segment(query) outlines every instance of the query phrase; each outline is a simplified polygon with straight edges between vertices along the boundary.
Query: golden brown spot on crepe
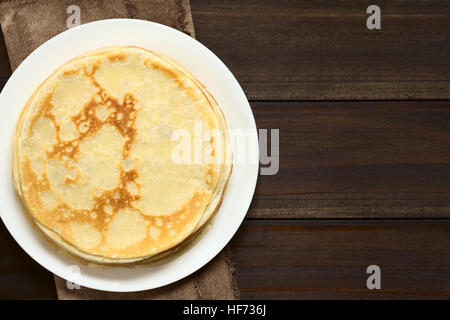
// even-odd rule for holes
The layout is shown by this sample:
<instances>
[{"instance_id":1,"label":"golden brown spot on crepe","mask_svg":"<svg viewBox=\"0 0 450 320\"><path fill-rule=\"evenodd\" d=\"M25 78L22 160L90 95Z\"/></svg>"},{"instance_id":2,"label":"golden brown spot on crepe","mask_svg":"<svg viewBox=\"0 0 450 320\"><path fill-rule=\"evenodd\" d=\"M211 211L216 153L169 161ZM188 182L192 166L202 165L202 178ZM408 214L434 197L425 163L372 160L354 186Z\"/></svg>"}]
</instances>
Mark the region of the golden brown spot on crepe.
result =
<instances>
[{"instance_id":1,"label":"golden brown spot on crepe","mask_svg":"<svg viewBox=\"0 0 450 320\"><path fill-rule=\"evenodd\" d=\"M195 94L193 90L189 87L187 87L183 81L178 73L160 63L153 61L147 59L147 60L144 61L144 65L148 67L156 70L164 74L168 77L174 80L178 87L183 89L186 93L188 96L195 97Z\"/></svg>"},{"instance_id":2,"label":"golden brown spot on crepe","mask_svg":"<svg viewBox=\"0 0 450 320\"><path fill-rule=\"evenodd\" d=\"M76 69L65 70L62 74L63 76L67 76L79 73L79 70L81 69L78 68Z\"/></svg>"},{"instance_id":3,"label":"golden brown spot on crepe","mask_svg":"<svg viewBox=\"0 0 450 320\"><path fill-rule=\"evenodd\" d=\"M48 159L55 158L62 160L68 167L79 159L80 141L87 137L93 136L106 124L113 126L126 140L122 152L122 160L127 159L137 131L134 126L137 112L135 105L137 101L131 94L125 94L121 103L117 98L110 95L97 83L93 77L98 67L96 63L90 73L84 67L84 73L98 89L98 90L84 106L80 112L71 118L77 129L79 136L75 140L63 141L60 137L60 127L51 111L53 107L52 99L54 90L46 95L40 104L37 113L32 117L29 136L34 123L41 117L49 118L52 122L56 129L56 143L52 146L51 151L47 152ZM139 184L134 181L138 175L134 169L127 172L122 169L120 176L120 183L115 189L102 192L100 196L96 197L93 211L96 215L95 220L86 219L88 211L82 210L76 210L76 219L68 219L80 222L88 222L94 225L97 229L101 230L107 225L104 205L109 205L114 215L119 209L130 207L130 202L139 199L139 194L133 196L127 191L125 186L130 182L135 183L139 191ZM43 187L50 190L50 185L44 169L45 180L41 183L32 170L29 160L23 168L25 174L29 175L29 180L34 181L26 194L35 195L31 201L41 201L36 196L38 189ZM105 106L111 111L104 122L97 118L94 111L98 106ZM74 179L66 176L64 182L68 184L78 184L80 176ZM80 72L80 69L65 71L64 76ZM56 214L65 206L58 206L51 215ZM87 130L81 130L82 124L88 124ZM65 209L71 209L67 205Z\"/></svg>"},{"instance_id":4,"label":"golden brown spot on crepe","mask_svg":"<svg viewBox=\"0 0 450 320\"><path fill-rule=\"evenodd\" d=\"M106 57L111 61L122 61L126 58L125 54L121 53L117 53L115 54L111 54Z\"/></svg>"},{"instance_id":5,"label":"golden brown spot on crepe","mask_svg":"<svg viewBox=\"0 0 450 320\"><path fill-rule=\"evenodd\" d=\"M76 178L74 179L69 177L65 177L64 183L68 185L69 184L73 184L77 183L77 179Z\"/></svg>"},{"instance_id":6,"label":"golden brown spot on crepe","mask_svg":"<svg viewBox=\"0 0 450 320\"><path fill-rule=\"evenodd\" d=\"M54 91L51 92L46 94L39 105L37 112L35 113L31 119L29 128L28 132L28 136L31 136L34 125L38 119L42 117L50 119L55 125L55 121L56 122L53 115L52 115L50 111L53 107L52 99L53 97ZM60 126L56 127L58 129L59 127Z\"/></svg>"},{"instance_id":7,"label":"golden brown spot on crepe","mask_svg":"<svg viewBox=\"0 0 450 320\"><path fill-rule=\"evenodd\" d=\"M54 107L51 101L54 91L50 93L43 99L37 112L32 119L32 125L39 117L45 117L51 120L56 129L56 142L48 153L48 158L56 158L66 160L70 159L77 160L77 156L79 152L79 141L96 133L106 124L112 125L123 136L127 138L123 150L124 160L128 155L132 144L136 135L136 130L134 126L137 110L135 110L136 99L130 94L125 95L121 103L116 98L111 96L95 81L91 74L91 79L98 88L98 92L85 104L81 112L71 118L77 129L79 137L74 140L62 141L60 134L60 126L56 121L54 115L49 111ZM106 106L111 112L105 121L99 120L93 111L100 106ZM117 114L121 114L123 116L118 120ZM31 125L29 135L32 134L31 129Z\"/></svg>"},{"instance_id":8,"label":"golden brown spot on crepe","mask_svg":"<svg viewBox=\"0 0 450 320\"><path fill-rule=\"evenodd\" d=\"M49 227L53 227L57 225L57 222L61 222L65 227L60 230L62 234L70 232L70 226L65 223L72 221L72 217L66 213L70 212L75 214L76 220L84 222L89 220L84 218L83 210L74 210L62 202L60 202L55 208L41 212L37 211L36 213L42 223ZM32 203L42 205L39 193L44 190L50 190L50 184L45 170L42 180L39 179L32 169L30 160L27 158L22 164L22 173L29 182L27 189L24 193L27 203Z\"/></svg>"}]
</instances>

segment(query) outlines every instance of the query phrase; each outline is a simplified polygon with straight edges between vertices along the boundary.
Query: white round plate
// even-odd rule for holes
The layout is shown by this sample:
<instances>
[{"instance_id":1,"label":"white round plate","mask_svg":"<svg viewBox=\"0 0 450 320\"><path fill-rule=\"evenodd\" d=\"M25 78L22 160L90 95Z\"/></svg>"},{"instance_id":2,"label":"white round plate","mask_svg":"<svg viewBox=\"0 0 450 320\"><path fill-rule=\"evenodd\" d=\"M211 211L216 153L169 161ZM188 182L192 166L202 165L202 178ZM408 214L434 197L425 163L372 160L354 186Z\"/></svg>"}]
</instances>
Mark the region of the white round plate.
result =
<instances>
[{"instance_id":1,"label":"white round plate","mask_svg":"<svg viewBox=\"0 0 450 320\"><path fill-rule=\"evenodd\" d=\"M170 284L187 276L202 267L217 255L231 239L244 219L252 199L258 175L258 161L243 163L234 163L232 174L221 206L211 229L194 246L172 261L159 266L132 269L126 268L109 268L103 269L79 265L79 273L74 273L76 262L57 253L33 228L22 209L13 188L12 175L12 140L19 114L32 93L55 69L69 60L87 51L108 46L138 46L162 53L174 59L186 67L203 83L216 99L223 111L230 130L243 129L250 133L247 137L246 149L253 150L254 159L258 159L258 142L255 121L246 97L236 79L220 59L199 42L183 33L163 25L146 21L129 19L112 19L85 24L66 31L49 40L28 56L12 75L0 94L0 135L2 139L0 157L0 205L1 217L8 230L19 244L31 257L48 270L61 277L86 287L107 291L126 292L150 289ZM246 150L233 149L234 159L239 159Z\"/></svg>"}]
</instances>

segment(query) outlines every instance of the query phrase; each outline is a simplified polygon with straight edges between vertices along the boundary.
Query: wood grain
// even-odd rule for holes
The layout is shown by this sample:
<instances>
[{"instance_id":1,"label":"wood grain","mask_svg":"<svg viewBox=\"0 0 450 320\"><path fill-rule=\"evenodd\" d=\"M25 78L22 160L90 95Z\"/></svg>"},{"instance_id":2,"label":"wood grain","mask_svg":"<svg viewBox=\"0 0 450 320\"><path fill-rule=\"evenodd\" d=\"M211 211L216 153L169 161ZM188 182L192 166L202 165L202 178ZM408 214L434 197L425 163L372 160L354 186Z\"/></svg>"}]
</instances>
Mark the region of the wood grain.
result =
<instances>
[{"instance_id":1,"label":"wood grain","mask_svg":"<svg viewBox=\"0 0 450 320\"><path fill-rule=\"evenodd\" d=\"M2 221L0 221L0 299L57 299L55 285L52 274L42 267L36 262L26 253L19 246L7 230Z\"/></svg>"},{"instance_id":2,"label":"wood grain","mask_svg":"<svg viewBox=\"0 0 450 320\"><path fill-rule=\"evenodd\" d=\"M450 220L390 220L386 221L374 220L324 220L320 221L296 220L246 220L232 241L232 247L237 268L236 272L242 299L291 299L378 298L382 299L411 298L450 298ZM3 243L0 247L0 299L56 298L54 284L51 274L42 268L22 251L1 224L0 229L0 239ZM369 291L365 284L367 278L366 267L373 264L379 265L382 273L381 290Z\"/></svg>"},{"instance_id":3,"label":"wood grain","mask_svg":"<svg viewBox=\"0 0 450 320\"><path fill-rule=\"evenodd\" d=\"M390 102L253 102L252 107L258 128L280 128L280 171L274 176L259 176L256 192L248 217L253 218L427 218L450 217L450 102Z\"/></svg>"},{"instance_id":4,"label":"wood grain","mask_svg":"<svg viewBox=\"0 0 450 320\"><path fill-rule=\"evenodd\" d=\"M403 99L450 99L450 1L376 1L381 10L381 30L367 30L366 25L366 8L373 2L350 1L338 2L320 1L256 0L242 1L226 0L220 1L192 0L191 4L197 38L221 58L239 80L250 100L380 100Z\"/></svg>"},{"instance_id":5,"label":"wood grain","mask_svg":"<svg viewBox=\"0 0 450 320\"><path fill-rule=\"evenodd\" d=\"M291 220L284 221L268 220L246 221L232 242L234 256L237 266L237 276L242 299L371 299L450 298L450 221L412 220L383 221L375 220L333 220L313 221ZM366 268L373 263L381 268L381 290L368 290L366 286Z\"/></svg>"}]
</instances>

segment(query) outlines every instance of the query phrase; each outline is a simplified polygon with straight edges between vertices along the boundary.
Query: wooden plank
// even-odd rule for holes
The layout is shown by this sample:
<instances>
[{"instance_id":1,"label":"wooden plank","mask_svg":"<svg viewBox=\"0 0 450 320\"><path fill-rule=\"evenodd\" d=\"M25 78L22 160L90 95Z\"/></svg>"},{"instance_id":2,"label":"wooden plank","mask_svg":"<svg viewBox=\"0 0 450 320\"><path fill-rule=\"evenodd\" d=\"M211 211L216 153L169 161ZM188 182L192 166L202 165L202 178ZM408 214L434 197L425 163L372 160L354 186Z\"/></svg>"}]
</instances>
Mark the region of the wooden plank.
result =
<instances>
[{"instance_id":1,"label":"wooden plank","mask_svg":"<svg viewBox=\"0 0 450 320\"><path fill-rule=\"evenodd\" d=\"M237 267L236 272L242 299L357 299L370 298L374 299L443 298L450 299L450 221L412 220L398 220L394 221L366 220L345 221L341 220L306 221L296 220L286 221L276 220L245 221L232 242L232 246ZM381 268L381 290L368 290L366 286L366 268L373 263Z\"/></svg>"},{"instance_id":2,"label":"wooden plank","mask_svg":"<svg viewBox=\"0 0 450 320\"><path fill-rule=\"evenodd\" d=\"M252 106L258 128L280 128L280 171L274 176L259 176L256 192L248 217L253 218L397 218L450 217L450 131L450 102L253 102Z\"/></svg>"},{"instance_id":3,"label":"wooden plank","mask_svg":"<svg viewBox=\"0 0 450 320\"><path fill-rule=\"evenodd\" d=\"M227 64L238 79L250 100L349 100L418 99L450 99L449 83L450 79L450 23L450 1L421 2L397 1L378 1L382 11L382 31L370 31L365 28L366 6L357 1L338 3L300 0L296 1L254 0L245 2L228 0L219 1L192 0L191 5L198 39L211 49ZM0 85L5 82L10 72L4 42L0 40Z\"/></svg>"},{"instance_id":4,"label":"wooden plank","mask_svg":"<svg viewBox=\"0 0 450 320\"><path fill-rule=\"evenodd\" d=\"M366 27L366 8L373 3L357 1L334 2L300 0L296 1L280 0L219 1L191 0L192 9L197 38L221 58L239 80L250 100L369 100L416 99L450 99L449 85L450 81L450 1L377 1L382 13L381 30L370 31Z\"/></svg>"},{"instance_id":5,"label":"wooden plank","mask_svg":"<svg viewBox=\"0 0 450 320\"><path fill-rule=\"evenodd\" d=\"M450 298L450 220L396 220L392 221L368 220L324 220L320 221L294 220L246 220L231 243L237 268L236 272L242 299L248 299L353 298ZM18 299L41 298L56 298L52 276L24 253L9 235L2 225L0 229L0 255L0 298ZM366 287L366 267L373 264L381 267L381 290L369 291Z\"/></svg>"},{"instance_id":6,"label":"wooden plank","mask_svg":"<svg viewBox=\"0 0 450 320\"><path fill-rule=\"evenodd\" d=\"M391 221L369 220L324 220L320 221L290 220L247 220L232 241L232 247L237 268L236 272L242 299L293 299L374 298L378 299L413 298L450 298L450 220L399 220ZM24 253L5 230L0 230L0 236L2 240L0 266L0 298L18 299L41 298L56 298L52 276ZM366 287L366 267L373 264L381 267L381 290L369 291Z\"/></svg>"},{"instance_id":7,"label":"wooden plank","mask_svg":"<svg viewBox=\"0 0 450 320\"><path fill-rule=\"evenodd\" d=\"M0 299L56 299L56 292L53 275L42 267L23 251L9 233L0 219Z\"/></svg>"}]
</instances>

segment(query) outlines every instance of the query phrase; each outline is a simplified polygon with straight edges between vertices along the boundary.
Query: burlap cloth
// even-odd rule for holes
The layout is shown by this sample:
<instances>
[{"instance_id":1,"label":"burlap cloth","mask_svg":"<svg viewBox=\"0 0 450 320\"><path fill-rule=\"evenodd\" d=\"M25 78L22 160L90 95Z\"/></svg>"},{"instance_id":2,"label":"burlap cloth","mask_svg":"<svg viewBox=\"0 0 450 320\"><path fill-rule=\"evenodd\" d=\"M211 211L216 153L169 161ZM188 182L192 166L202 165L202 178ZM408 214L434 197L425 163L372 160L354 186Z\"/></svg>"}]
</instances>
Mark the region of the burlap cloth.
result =
<instances>
[{"instance_id":1,"label":"burlap cloth","mask_svg":"<svg viewBox=\"0 0 450 320\"><path fill-rule=\"evenodd\" d=\"M164 24L182 31L194 37L194 28L190 8L189 0L44 0L0 0L0 21L12 70L16 68L31 52L44 42L61 32L67 30L67 20L70 15L67 11L68 5L77 5L80 9L81 23L85 23L108 18L132 18L148 20ZM238 292L234 277L230 250L226 248L206 266L192 275L171 285L152 290L133 293L115 293L99 291L81 287L81 289L68 289L65 280L55 276L56 287L59 299L234 299L238 298Z\"/></svg>"}]
</instances>

